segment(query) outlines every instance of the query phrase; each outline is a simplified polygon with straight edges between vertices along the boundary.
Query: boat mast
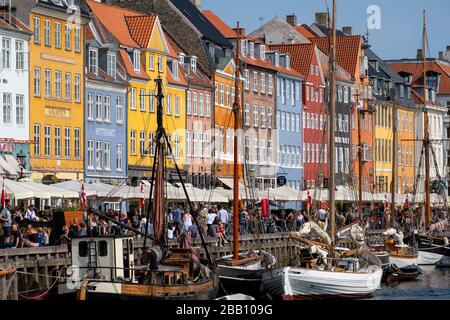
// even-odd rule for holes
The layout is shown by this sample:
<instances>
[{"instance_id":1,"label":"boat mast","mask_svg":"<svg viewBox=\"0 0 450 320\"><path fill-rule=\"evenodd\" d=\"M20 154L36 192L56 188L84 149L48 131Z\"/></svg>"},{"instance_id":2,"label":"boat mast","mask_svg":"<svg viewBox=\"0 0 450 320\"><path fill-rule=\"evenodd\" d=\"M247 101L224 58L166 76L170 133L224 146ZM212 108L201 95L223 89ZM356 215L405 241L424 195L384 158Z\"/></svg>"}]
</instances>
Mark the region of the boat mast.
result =
<instances>
[{"instance_id":1,"label":"boat mast","mask_svg":"<svg viewBox=\"0 0 450 320\"><path fill-rule=\"evenodd\" d=\"M239 124L238 120L239 116L239 87L240 72L239 68L240 64L240 31L239 22L237 22L236 37L236 55L235 59L236 63L235 72L235 93L233 109L234 119L234 152L233 175L234 196L233 201L233 259L238 261L239 257L239 187L238 182L239 178L238 163L238 132Z\"/></svg>"},{"instance_id":2,"label":"boat mast","mask_svg":"<svg viewBox=\"0 0 450 320\"><path fill-rule=\"evenodd\" d=\"M425 213L426 223L427 229L431 224L431 219L430 196L430 158L429 149L431 144L429 134L429 122L427 106L427 90L426 61L426 44L427 40L426 33L426 12L424 9L423 14L423 37L422 41L423 63L423 89L424 111L424 140L423 142L425 150Z\"/></svg>"},{"instance_id":3,"label":"boat mast","mask_svg":"<svg viewBox=\"0 0 450 320\"><path fill-rule=\"evenodd\" d=\"M392 173L391 196L391 203L390 228L394 227L395 221L395 194L397 182L397 146L398 142L397 131L397 111L396 96L395 87L392 94L393 106L392 110L393 114L393 136L392 159Z\"/></svg>"},{"instance_id":4,"label":"boat mast","mask_svg":"<svg viewBox=\"0 0 450 320\"><path fill-rule=\"evenodd\" d=\"M358 200L358 204L359 218L363 218L363 190L362 185L363 181L362 177L363 171L363 165L362 161L363 153L363 149L361 131L361 115L362 113L360 108L357 108L357 115L358 137L358 173L359 173L358 177L359 181ZM357 105L359 105L359 101L361 94L363 93L358 90L357 97Z\"/></svg>"},{"instance_id":5,"label":"boat mast","mask_svg":"<svg viewBox=\"0 0 450 320\"><path fill-rule=\"evenodd\" d=\"M328 188L329 196L330 215L331 231L331 256L335 258L335 235L336 231L335 206L335 121L336 99L336 77L335 73L336 65L336 0L333 0L332 32L331 46L330 69L330 107L329 136L330 141L329 142L329 184Z\"/></svg>"}]
</instances>

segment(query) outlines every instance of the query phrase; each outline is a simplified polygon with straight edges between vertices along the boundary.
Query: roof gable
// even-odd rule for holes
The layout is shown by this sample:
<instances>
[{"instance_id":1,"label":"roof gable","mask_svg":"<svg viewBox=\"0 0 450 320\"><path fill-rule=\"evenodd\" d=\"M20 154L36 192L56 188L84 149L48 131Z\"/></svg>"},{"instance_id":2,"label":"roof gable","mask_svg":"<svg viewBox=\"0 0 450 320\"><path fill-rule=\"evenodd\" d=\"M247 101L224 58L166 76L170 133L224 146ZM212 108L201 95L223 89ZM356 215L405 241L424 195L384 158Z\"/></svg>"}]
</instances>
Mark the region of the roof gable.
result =
<instances>
[{"instance_id":1,"label":"roof gable","mask_svg":"<svg viewBox=\"0 0 450 320\"><path fill-rule=\"evenodd\" d=\"M156 18L156 16L148 15L144 15L142 16L126 16L124 17L129 30L130 34L133 39L140 47L145 48L149 45L150 39Z\"/></svg>"},{"instance_id":2,"label":"roof gable","mask_svg":"<svg viewBox=\"0 0 450 320\"><path fill-rule=\"evenodd\" d=\"M316 52L315 50L316 48L315 44L310 43L308 44L291 44L273 45L269 45L269 50L276 50L282 53L289 53L290 57L290 61L291 67L301 74L304 78L308 77L312 60Z\"/></svg>"}]
</instances>

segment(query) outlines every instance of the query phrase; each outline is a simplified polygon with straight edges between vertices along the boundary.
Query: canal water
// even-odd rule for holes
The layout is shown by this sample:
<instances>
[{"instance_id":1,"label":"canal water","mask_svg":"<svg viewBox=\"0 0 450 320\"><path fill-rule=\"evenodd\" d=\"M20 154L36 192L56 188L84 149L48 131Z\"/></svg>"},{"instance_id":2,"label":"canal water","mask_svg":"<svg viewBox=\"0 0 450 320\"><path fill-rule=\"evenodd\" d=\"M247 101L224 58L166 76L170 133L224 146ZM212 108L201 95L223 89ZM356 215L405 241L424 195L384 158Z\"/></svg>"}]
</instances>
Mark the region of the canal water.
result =
<instances>
[{"instance_id":1,"label":"canal water","mask_svg":"<svg viewBox=\"0 0 450 320\"><path fill-rule=\"evenodd\" d=\"M450 268L437 268L433 266L421 266L423 274L419 276L416 280L407 282L384 284L381 285L381 289L377 290L369 300L450 300Z\"/></svg>"}]
</instances>

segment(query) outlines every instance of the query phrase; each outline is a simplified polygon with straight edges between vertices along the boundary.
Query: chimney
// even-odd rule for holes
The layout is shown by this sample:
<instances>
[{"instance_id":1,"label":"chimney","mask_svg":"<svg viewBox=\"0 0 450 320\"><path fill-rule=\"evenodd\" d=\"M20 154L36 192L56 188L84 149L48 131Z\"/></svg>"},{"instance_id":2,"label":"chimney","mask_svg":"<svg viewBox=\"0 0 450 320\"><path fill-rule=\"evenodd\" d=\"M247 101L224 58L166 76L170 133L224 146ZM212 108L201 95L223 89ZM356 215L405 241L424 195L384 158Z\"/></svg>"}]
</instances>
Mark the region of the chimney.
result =
<instances>
[{"instance_id":1,"label":"chimney","mask_svg":"<svg viewBox=\"0 0 450 320\"><path fill-rule=\"evenodd\" d=\"M325 26L325 28L328 24L328 13L326 12L316 12L315 15L315 23L320 26Z\"/></svg>"},{"instance_id":2,"label":"chimney","mask_svg":"<svg viewBox=\"0 0 450 320\"><path fill-rule=\"evenodd\" d=\"M239 34L241 37L245 36L245 28L240 27L239 30ZM233 28L233 31L237 33L238 31L238 29L237 28Z\"/></svg>"},{"instance_id":3,"label":"chimney","mask_svg":"<svg viewBox=\"0 0 450 320\"><path fill-rule=\"evenodd\" d=\"M295 27L297 26L297 17L294 13L291 15L287 15L286 18L286 22L292 26Z\"/></svg>"},{"instance_id":4,"label":"chimney","mask_svg":"<svg viewBox=\"0 0 450 320\"><path fill-rule=\"evenodd\" d=\"M353 27L349 26L344 26L346 27L342 27L342 31L345 35L350 36L353 34Z\"/></svg>"},{"instance_id":5,"label":"chimney","mask_svg":"<svg viewBox=\"0 0 450 320\"><path fill-rule=\"evenodd\" d=\"M438 59L442 61L445 60L444 54L443 51L439 51L438 55Z\"/></svg>"},{"instance_id":6,"label":"chimney","mask_svg":"<svg viewBox=\"0 0 450 320\"><path fill-rule=\"evenodd\" d=\"M194 4L197 8L197 9L201 11L201 0L190 0L192 4Z\"/></svg>"},{"instance_id":7,"label":"chimney","mask_svg":"<svg viewBox=\"0 0 450 320\"><path fill-rule=\"evenodd\" d=\"M419 60L423 60L423 50L421 49L417 49L417 54L416 59Z\"/></svg>"},{"instance_id":8,"label":"chimney","mask_svg":"<svg viewBox=\"0 0 450 320\"><path fill-rule=\"evenodd\" d=\"M450 59L450 46L447 46L446 49L445 56L448 58L446 59Z\"/></svg>"}]
</instances>

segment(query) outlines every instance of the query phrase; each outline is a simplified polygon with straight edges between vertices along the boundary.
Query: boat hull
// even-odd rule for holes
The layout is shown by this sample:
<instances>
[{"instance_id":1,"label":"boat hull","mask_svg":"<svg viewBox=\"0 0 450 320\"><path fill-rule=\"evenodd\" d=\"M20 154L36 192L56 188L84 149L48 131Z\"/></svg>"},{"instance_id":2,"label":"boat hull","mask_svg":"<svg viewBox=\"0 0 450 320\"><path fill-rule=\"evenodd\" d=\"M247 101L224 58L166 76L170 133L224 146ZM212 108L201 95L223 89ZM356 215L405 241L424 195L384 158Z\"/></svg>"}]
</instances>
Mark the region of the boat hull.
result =
<instances>
[{"instance_id":1,"label":"boat hull","mask_svg":"<svg viewBox=\"0 0 450 320\"><path fill-rule=\"evenodd\" d=\"M420 250L419 248L418 259L418 265L434 265L444 257L442 254L439 254L431 252L427 250Z\"/></svg>"},{"instance_id":2,"label":"boat hull","mask_svg":"<svg viewBox=\"0 0 450 320\"><path fill-rule=\"evenodd\" d=\"M184 285L148 285L133 283L123 283L104 281L90 281L87 286L84 300L212 300L217 297L220 284L218 276L199 283ZM81 289L69 292L65 291L59 298L62 298L79 294Z\"/></svg>"},{"instance_id":3,"label":"boat hull","mask_svg":"<svg viewBox=\"0 0 450 320\"><path fill-rule=\"evenodd\" d=\"M288 268L278 269L265 273L262 280L264 288L272 297L277 297L286 300L318 299L339 298L357 299L369 296L379 288L382 276L382 269L379 267L375 267L372 272L364 273L338 272L324 271L314 269L286 267Z\"/></svg>"}]
</instances>

